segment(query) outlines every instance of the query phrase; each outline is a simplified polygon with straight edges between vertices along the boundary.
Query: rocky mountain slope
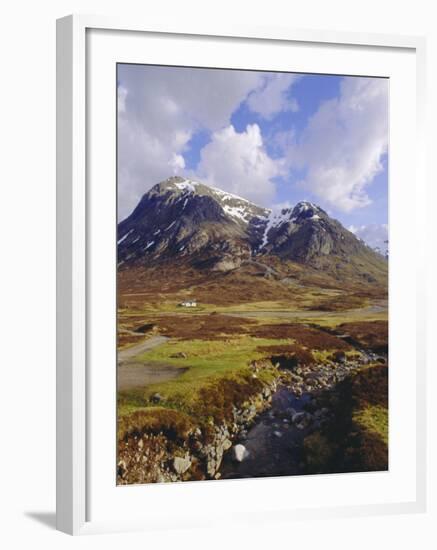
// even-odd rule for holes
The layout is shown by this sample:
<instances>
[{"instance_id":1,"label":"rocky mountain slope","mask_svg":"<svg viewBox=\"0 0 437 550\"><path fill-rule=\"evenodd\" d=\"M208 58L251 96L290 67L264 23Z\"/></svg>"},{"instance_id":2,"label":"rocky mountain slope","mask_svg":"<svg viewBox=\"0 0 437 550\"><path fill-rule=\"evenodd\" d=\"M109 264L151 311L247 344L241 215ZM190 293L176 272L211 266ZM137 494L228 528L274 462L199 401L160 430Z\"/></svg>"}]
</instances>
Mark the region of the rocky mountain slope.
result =
<instances>
[{"instance_id":1,"label":"rocky mountain slope","mask_svg":"<svg viewBox=\"0 0 437 550\"><path fill-rule=\"evenodd\" d=\"M131 215L118 225L118 265L122 270L130 266L149 266L177 261L179 265L188 265L192 268L226 272L232 271L250 262L264 262L296 263L312 269L325 271L337 277L355 277L370 282L386 278L387 264L384 259L319 207L306 201L300 202L293 208L284 209L279 214L258 206L242 198L197 182L177 177L173 177L154 186L144 195Z\"/></svg>"}]
</instances>

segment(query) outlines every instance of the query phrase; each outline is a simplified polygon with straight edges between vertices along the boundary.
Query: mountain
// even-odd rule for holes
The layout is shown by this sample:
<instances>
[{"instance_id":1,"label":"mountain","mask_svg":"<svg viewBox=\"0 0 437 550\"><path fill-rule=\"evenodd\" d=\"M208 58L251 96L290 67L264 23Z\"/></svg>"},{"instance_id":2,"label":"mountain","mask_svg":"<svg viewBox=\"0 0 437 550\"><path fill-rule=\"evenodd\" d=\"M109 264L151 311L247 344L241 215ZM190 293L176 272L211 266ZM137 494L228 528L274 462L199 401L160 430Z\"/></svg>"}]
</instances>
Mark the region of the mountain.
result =
<instances>
[{"instance_id":1,"label":"mountain","mask_svg":"<svg viewBox=\"0 0 437 550\"><path fill-rule=\"evenodd\" d=\"M235 195L183 178L173 177L154 186L144 195L131 215L118 225L118 251L119 263L131 263L148 259L191 258L193 265L200 267L208 267L219 270L227 270L236 267L251 256L258 228L256 220L262 220L268 215L269 211Z\"/></svg>"},{"instance_id":2,"label":"mountain","mask_svg":"<svg viewBox=\"0 0 437 550\"><path fill-rule=\"evenodd\" d=\"M198 182L177 177L173 177L154 186L144 195L131 215L118 225L118 261L121 269L134 265L152 266L161 263L170 264L177 260L179 264L187 264L196 269L208 269L212 271L229 272L249 263L275 261L281 264L294 263L306 266L312 270L322 270L338 278L354 277L369 282L386 278L387 264L382 258L318 206L305 201L276 213L256 205L245 199Z\"/></svg>"}]
</instances>

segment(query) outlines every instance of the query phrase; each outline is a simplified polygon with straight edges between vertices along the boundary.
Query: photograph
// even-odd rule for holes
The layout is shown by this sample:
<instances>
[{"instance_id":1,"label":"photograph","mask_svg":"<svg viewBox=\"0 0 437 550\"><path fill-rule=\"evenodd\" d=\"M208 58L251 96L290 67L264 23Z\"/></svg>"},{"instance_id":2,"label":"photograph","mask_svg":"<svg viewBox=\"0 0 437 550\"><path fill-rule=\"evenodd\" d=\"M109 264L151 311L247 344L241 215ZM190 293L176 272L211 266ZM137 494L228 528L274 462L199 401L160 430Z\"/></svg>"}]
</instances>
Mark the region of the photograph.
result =
<instances>
[{"instance_id":1,"label":"photograph","mask_svg":"<svg viewBox=\"0 0 437 550\"><path fill-rule=\"evenodd\" d=\"M117 311L117 408L115 476L117 485L389 471L388 311L389 225L389 78L222 68L117 63L114 81L117 163L117 196L116 261Z\"/></svg>"}]
</instances>

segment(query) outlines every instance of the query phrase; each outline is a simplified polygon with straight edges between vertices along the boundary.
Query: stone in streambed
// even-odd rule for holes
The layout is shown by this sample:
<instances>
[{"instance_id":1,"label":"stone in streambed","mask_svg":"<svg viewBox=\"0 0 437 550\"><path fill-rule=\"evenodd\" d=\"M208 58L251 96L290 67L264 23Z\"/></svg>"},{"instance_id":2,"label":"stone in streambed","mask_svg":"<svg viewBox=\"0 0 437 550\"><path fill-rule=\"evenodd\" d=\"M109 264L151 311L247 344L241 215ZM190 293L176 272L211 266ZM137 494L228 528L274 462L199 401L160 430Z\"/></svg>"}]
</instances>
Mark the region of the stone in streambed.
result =
<instances>
[{"instance_id":1,"label":"stone in streambed","mask_svg":"<svg viewBox=\"0 0 437 550\"><path fill-rule=\"evenodd\" d=\"M248 457L249 453L245 447L245 446L241 444L238 444L233 447L232 452L233 459L237 462L242 462Z\"/></svg>"},{"instance_id":2,"label":"stone in streambed","mask_svg":"<svg viewBox=\"0 0 437 550\"><path fill-rule=\"evenodd\" d=\"M308 427L312 419L312 417L309 413L303 412L298 412L293 416L292 421L295 426L300 430L304 429Z\"/></svg>"},{"instance_id":3,"label":"stone in streambed","mask_svg":"<svg viewBox=\"0 0 437 550\"><path fill-rule=\"evenodd\" d=\"M191 460L187 457L175 457L173 461L173 467L176 473L180 475L184 474L190 467L191 465Z\"/></svg>"}]
</instances>

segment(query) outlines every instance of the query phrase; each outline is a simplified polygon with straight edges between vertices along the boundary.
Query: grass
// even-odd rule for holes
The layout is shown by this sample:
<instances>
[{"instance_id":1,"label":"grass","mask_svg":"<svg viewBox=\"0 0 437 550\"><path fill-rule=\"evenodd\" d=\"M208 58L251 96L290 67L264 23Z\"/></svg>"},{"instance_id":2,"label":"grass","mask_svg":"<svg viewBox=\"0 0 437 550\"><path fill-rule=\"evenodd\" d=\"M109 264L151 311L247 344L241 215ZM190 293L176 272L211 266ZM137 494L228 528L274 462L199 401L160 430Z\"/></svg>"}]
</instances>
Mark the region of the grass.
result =
<instances>
[{"instance_id":1,"label":"grass","mask_svg":"<svg viewBox=\"0 0 437 550\"><path fill-rule=\"evenodd\" d=\"M388 469L388 369L386 365L374 364L362 369L351 378L339 384L335 396L327 396L326 405L331 407L334 412L334 417L327 426L319 433L311 435L305 438L304 446L307 466L310 473L356 471L383 471Z\"/></svg>"},{"instance_id":2,"label":"grass","mask_svg":"<svg viewBox=\"0 0 437 550\"><path fill-rule=\"evenodd\" d=\"M211 441L212 429L224 420L233 420L235 408L243 408L248 401L258 409L261 391L279 378L279 372L267 358L275 358L287 365L329 361L337 350L349 356L357 351L336 334L348 332L361 344L379 345L384 339L384 326L387 322L387 311L371 311L366 305L386 304L387 292L385 279L377 274L378 284L328 276L324 269L312 269L302 265L273 258L258 259L272 268L275 276L265 278L256 262L228 274L205 272L181 264L176 271L173 265L160 264L154 268L139 267L118 272L118 306L119 348L136 343L147 337L147 333L136 333L144 324L157 326L153 333L168 336L171 340L135 359L151 365L170 365L184 369L180 376L172 380L118 393L118 437L124 449L137 447L136 436L151 435L143 438L157 461L164 458L163 445L169 457L196 444L198 427L204 443ZM386 373L369 369L364 375L345 385L338 400L336 420L331 431L314 434L306 441L307 458L313 457L312 469L326 471L326 464L331 463L334 471L342 463L347 471L384 468L387 461L388 429ZM198 299L197 308L184 308L177 304L188 298ZM256 371L249 366L257 360Z\"/></svg>"},{"instance_id":3,"label":"grass","mask_svg":"<svg viewBox=\"0 0 437 550\"><path fill-rule=\"evenodd\" d=\"M120 418L130 415L139 409L150 407L152 394L158 393L162 396L164 408L177 410L190 414L206 414L203 407L200 407L199 397L207 387L220 403L221 399L216 389L221 382L238 387L246 386L248 376L252 377L253 373L249 368L249 364L253 361L272 358L274 363L293 360L303 364L315 361L320 362L330 359L334 351L340 351L348 355L357 353L352 347L334 334L296 322L264 323L258 320L226 316L221 314L192 317L179 315L154 318L160 332L172 337L170 341L137 357L137 361L159 366L165 364L186 369L179 377L172 380L130 390L120 391L118 413ZM271 380L272 373L267 369L259 373L261 383ZM145 322L144 316L137 316L135 323ZM208 399L212 410L215 406L212 399ZM229 386L221 390L232 393Z\"/></svg>"},{"instance_id":4,"label":"grass","mask_svg":"<svg viewBox=\"0 0 437 550\"><path fill-rule=\"evenodd\" d=\"M269 346L278 340L243 337L220 341L200 340L185 341L181 340L167 343L139 357L140 362L143 358L149 364L168 364L183 368L190 367L179 378L133 390L120 391L118 413L120 418L130 415L139 409L146 409L150 404L150 397L158 392L162 397L164 408L181 411L192 416L197 416L197 421L207 421L210 416L221 416L220 405L225 415L228 404L233 401L238 402L260 390L264 384L272 381L275 375L273 369L267 367L259 371L255 380L248 364L252 361L262 359L266 354L258 350L258 346ZM288 344L289 340L279 340L279 343ZM178 354L185 354L187 357L173 357Z\"/></svg>"},{"instance_id":5,"label":"grass","mask_svg":"<svg viewBox=\"0 0 437 550\"><path fill-rule=\"evenodd\" d=\"M244 273L206 276L181 269L176 278L173 270L141 270L119 273L119 327L125 329L119 333L119 345L129 345L144 338L144 334L135 335L135 331L144 324L155 324L157 333L170 337L170 341L136 358L150 365L170 365L186 369L178 378L132 390L120 391L118 395L119 437L144 430L153 433L160 431L181 438L194 426L204 427L230 416L233 406L239 406L259 393L265 385L271 383L278 373L265 358L292 358L301 363L328 360L336 350L350 355L357 352L332 332L346 330L340 325L355 323L360 330L366 327L368 337L380 329L371 327L374 320L386 323L387 311L347 310L373 303L379 295L361 293L354 287L327 281L323 273L314 271L309 279L305 270L305 284L300 284L301 267L296 265L285 268L273 263L272 267L283 271L281 276L290 278L290 285ZM353 421L371 434L383 430L383 412L377 408L382 404L367 403ZM198 299L197 308L183 308L177 304L189 297ZM264 366L255 373L249 366L252 361L260 361ZM157 392L162 398L157 407L151 398ZM298 317L283 315L295 311ZM316 442L320 449L325 440ZM314 325L330 329L322 331Z\"/></svg>"},{"instance_id":6,"label":"grass","mask_svg":"<svg viewBox=\"0 0 437 550\"><path fill-rule=\"evenodd\" d=\"M368 405L361 409L357 410L353 415L353 422L362 430L378 437L388 446L388 408L380 405Z\"/></svg>"},{"instance_id":7,"label":"grass","mask_svg":"<svg viewBox=\"0 0 437 550\"><path fill-rule=\"evenodd\" d=\"M192 419L187 415L182 412L155 406L156 407L140 408L135 410L118 418L118 435L119 439L126 436L139 435L146 433L156 434L161 432L173 440L179 439L184 440L192 429L194 425Z\"/></svg>"}]
</instances>

